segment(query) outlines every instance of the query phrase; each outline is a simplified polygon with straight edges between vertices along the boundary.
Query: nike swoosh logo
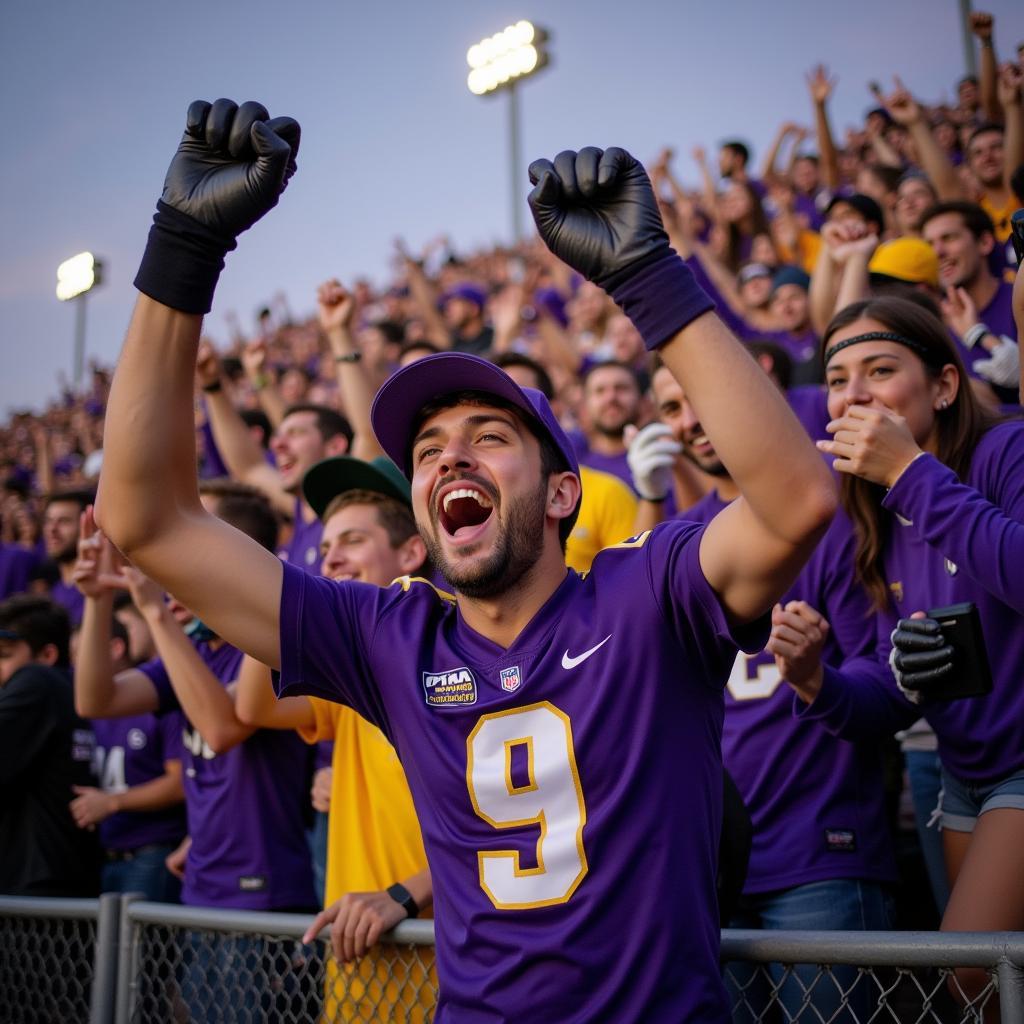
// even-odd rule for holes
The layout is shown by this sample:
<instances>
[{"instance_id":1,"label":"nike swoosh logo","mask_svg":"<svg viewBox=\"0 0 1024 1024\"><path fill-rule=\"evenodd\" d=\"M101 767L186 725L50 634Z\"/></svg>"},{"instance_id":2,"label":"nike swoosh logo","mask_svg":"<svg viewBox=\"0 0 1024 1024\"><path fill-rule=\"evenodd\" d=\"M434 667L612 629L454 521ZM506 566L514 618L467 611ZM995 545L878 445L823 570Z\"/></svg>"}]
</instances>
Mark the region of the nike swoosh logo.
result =
<instances>
[{"instance_id":1,"label":"nike swoosh logo","mask_svg":"<svg viewBox=\"0 0 1024 1024\"><path fill-rule=\"evenodd\" d=\"M596 652L606 643L611 639L612 634L609 634L606 638L588 650L576 656L570 656L568 649L564 652L561 662L563 669L569 670L576 667L587 659Z\"/></svg>"}]
</instances>

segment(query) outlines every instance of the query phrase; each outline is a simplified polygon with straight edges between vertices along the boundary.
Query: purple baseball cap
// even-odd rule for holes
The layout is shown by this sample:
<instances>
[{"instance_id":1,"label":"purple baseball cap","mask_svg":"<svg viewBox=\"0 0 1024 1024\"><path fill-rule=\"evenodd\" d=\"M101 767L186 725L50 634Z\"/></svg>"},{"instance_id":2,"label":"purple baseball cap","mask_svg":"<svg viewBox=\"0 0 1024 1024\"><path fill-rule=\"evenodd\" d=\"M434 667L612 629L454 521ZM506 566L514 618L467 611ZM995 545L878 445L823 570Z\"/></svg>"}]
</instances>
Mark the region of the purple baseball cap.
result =
<instances>
[{"instance_id":1,"label":"purple baseball cap","mask_svg":"<svg viewBox=\"0 0 1024 1024\"><path fill-rule=\"evenodd\" d=\"M386 381L375 397L371 411L371 420L376 437L386 454L411 479L410 456L414 433L420 422L420 411L425 405L457 392L473 390L493 395L516 408L537 431L547 436L561 455L566 469L579 476L579 466L574 449L542 393L536 389L518 386L509 375L489 361L467 353L443 352L420 359L399 370Z\"/></svg>"},{"instance_id":2,"label":"purple baseball cap","mask_svg":"<svg viewBox=\"0 0 1024 1024\"><path fill-rule=\"evenodd\" d=\"M453 299L463 299L474 303L482 310L486 304L487 295L483 288L470 281L464 281L456 284L441 294L437 304L441 309L449 301Z\"/></svg>"}]
</instances>

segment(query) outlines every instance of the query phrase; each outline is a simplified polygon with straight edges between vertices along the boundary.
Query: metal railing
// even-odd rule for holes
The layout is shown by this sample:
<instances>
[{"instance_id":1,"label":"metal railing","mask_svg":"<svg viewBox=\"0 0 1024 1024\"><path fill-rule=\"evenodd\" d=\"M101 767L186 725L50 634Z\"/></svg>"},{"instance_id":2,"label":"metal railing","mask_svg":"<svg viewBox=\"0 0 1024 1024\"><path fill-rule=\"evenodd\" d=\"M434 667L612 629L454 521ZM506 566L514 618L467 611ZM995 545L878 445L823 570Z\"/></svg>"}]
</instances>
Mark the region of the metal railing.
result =
<instances>
[{"instance_id":1,"label":"metal railing","mask_svg":"<svg viewBox=\"0 0 1024 1024\"><path fill-rule=\"evenodd\" d=\"M325 932L310 945L300 942L310 919L305 915L224 911L143 902L109 893L98 900L0 899L0 1024L41 1024L87 1021L91 1024L149 1024L156 1021L249 1024L309 1024L332 1021L430 1021L436 998L432 921L404 922L356 966L338 965L331 956ZM978 1022L998 1003L1002 1024L1024 1024L1024 933L788 932L726 930L722 942L723 971L733 999L734 1024L880 1024L940 1024ZM970 968L981 972L968 994L957 971Z\"/></svg>"}]
</instances>

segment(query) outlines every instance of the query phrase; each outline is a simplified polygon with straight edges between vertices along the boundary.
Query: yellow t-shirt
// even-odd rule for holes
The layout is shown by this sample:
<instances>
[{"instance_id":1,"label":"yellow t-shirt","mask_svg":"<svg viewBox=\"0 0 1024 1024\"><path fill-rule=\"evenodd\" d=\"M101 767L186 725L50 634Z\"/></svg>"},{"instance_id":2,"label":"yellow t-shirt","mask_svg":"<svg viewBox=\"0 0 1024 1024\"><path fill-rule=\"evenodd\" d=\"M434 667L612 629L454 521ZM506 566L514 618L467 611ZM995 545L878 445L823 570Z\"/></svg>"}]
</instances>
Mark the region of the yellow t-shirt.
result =
<instances>
[{"instance_id":1,"label":"yellow t-shirt","mask_svg":"<svg viewBox=\"0 0 1024 1024\"><path fill-rule=\"evenodd\" d=\"M589 571L594 558L600 550L632 536L637 509L637 499L629 488L615 476L585 467L580 467L583 496L579 516L566 545L566 564L579 572Z\"/></svg>"},{"instance_id":2,"label":"yellow t-shirt","mask_svg":"<svg viewBox=\"0 0 1024 1024\"><path fill-rule=\"evenodd\" d=\"M979 205L992 219L995 229L995 239L1002 244L1007 242L1011 233L1011 216L1020 205L1011 192L1005 204L1001 207L997 207L984 195L979 201Z\"/></svg>"},{"instance_id":3,"label":"yellow t-shirt","mask_svg":"<svg viewBox=\"0 0 1024 1024\"><path fill-rule=\"evenodd\" d=\"M308 744L333 739L331 802L329 815L325 905L329 905L347 892L378 891L424 870L427 863L420 830L405 775L394 748L380 730L345 705L310 697L317 724L297 731ZM388 945L357 963L342 968L332 959L327 963L324 1021L429 1021L433 1015L436 986L432 947L418 946L414 954Z\"/></svg>"}]
</instances>

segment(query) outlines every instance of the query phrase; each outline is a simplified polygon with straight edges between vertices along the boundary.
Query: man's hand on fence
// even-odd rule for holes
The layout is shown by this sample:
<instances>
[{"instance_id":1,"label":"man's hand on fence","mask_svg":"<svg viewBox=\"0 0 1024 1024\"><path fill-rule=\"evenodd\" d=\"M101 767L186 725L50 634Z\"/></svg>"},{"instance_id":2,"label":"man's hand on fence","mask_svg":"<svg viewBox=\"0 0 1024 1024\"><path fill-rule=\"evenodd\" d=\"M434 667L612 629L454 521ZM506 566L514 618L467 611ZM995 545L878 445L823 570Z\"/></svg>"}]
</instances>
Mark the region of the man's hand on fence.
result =
<instances>
[{"instance_id":1,"label":"man's hand on fence","mask_svg":"<svg viewBox=\"0 0 1024 1024\"><path fill-rule=\"evenodd\" d=\"M406 909L384 890L372 892L348 893L318 914L304 935L302 942L307 943L313 941L324 927L330 926L330 941L335 957L342 962L349 962L362 957L379 941L380 937L407 917Z\"/></svg>"}]
</instances>

